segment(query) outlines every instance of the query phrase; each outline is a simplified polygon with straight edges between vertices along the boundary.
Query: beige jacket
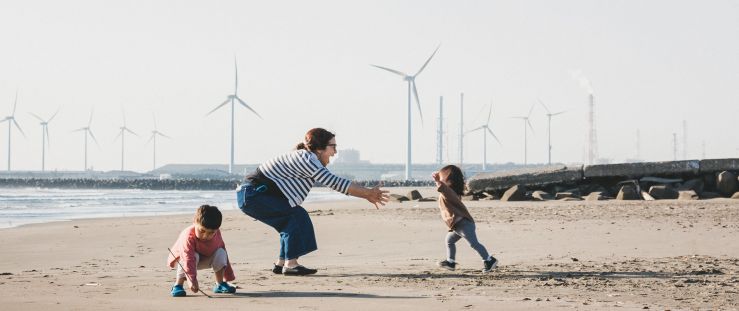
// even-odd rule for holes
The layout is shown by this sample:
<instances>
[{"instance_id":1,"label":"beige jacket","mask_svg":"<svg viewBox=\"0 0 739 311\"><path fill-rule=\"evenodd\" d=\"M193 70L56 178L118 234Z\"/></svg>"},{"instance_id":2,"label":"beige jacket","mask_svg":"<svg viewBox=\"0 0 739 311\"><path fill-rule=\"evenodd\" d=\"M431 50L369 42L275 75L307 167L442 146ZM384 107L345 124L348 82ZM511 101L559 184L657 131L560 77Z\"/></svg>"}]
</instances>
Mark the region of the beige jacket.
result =
<instances>
[{"instance_id":1,"label":"beige jacket","mask_svg":"<svg viewBox=\"0 0 739 311\"><path fill-rule=\"evenodd\" d=\"M450 187L443 183L439 183L437 190L440 194L438 201L439 203L440 212L442 219L450 230L453 229L456 223L463 219L467 219L474 222L472 217L466 207L462 202L460 196L455 193Z\"/></svg>"}]
</instances>

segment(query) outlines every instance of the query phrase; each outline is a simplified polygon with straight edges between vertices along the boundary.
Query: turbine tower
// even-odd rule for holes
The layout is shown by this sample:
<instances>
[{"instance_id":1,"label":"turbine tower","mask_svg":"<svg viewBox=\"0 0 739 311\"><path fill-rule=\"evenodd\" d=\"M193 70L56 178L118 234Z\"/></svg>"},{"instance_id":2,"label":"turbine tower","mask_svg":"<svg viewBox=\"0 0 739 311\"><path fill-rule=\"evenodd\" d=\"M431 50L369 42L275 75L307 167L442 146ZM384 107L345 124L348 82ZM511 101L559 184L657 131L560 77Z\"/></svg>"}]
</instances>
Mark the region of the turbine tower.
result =
<instances>
[{"instance_id":1,"label":"turbine tower","mask_svg":"<svg viewBox=\"0 0 739 311\"><path fill-rule=\"evenodd\" d=\"M91 111L90 117L87 126L85 127L80 128L74 131L84 131L84 170L82 171L87 171L88 169L88 135L92 138L96 145L100 146L99 145L91 129L91 123L93 115L93 111Z\"/></svg>"},{"instance_id":2,"label":"turbine tower","mask_svg":"<svg viewBox=\"0 0 739 311\"><path fill-rule=\"evenodd\" d=\"M248 105L237 95L238 85L238 72L236 59L234 56L235 78L235 85L234 94L228 95L226 100L206 114L207 116L214 112L225 105L230 103L231 111L231 115L230 122L231 120L230 152L230 159L228 172L231 174L233 173L234 161L234 125L235 103L237 102L254 113L258 118L263 119L257 112Z\"/></svg>"},{"instance_id":3,"label":"turbine tower","mask_svg":"<svg viewBox=\"0 0 739 311\"><path fill-rule=\"evenodd\" d=\"M407 152L405 172L405 180L410 180L411 176L411 101L412 103L411 91L415 97L421 121L423 123L420 101L416 87L415 78L422 72L439 49L438 45L436 49L419 70L414 75L410 75L393 69L376 65L371 65L373 66L390 72L402 76L407 83L408 93L407 118L408 116L407 129Z\"/></svg>"},{"instance_id":4,"label":"turbine tower","mask_svg":"<svg viewBox=\"0 0 739 311\"><path fill-rule=\"evenodd\" d=\"M552 117L563 113L567 111L562 111L554 113L551 113L551 112L548 108L541 100L542 99L537 99L538 101L547 112L546 114L548 118L548 164L551 165L551 153L552 149L551 138L551 121Z\"/></svg>"},{"instance_id":5,"label":"turbine tower","mask_svg":"<svg viewBox=\"0 0 739 311\"><path fill-rule=\"evenodd\" d=\"M52 121L57 114L59 110L58 110L47 120L42 119L42 118L35 114L31 113L30 114L39 120L42 127L42 161L41 172L45 171L45 149L47 145L50 145L50 139L48 129L48 123Z\"/></svg>"},{"instance_id":6,"label":"turbine tower","mask_svg":"<svg viewBox=\"0 0 739 311\"><path fill-rule=\"evenodd\" d=\"M534 130L529 120L529 119L534 107L534 103L532 105L527 116L520 116L514 117L512 118L522 119L524 122L524 165L528 164L527 163L527 125L532 131L533 134Z\"/></svg>"},{"instance_id":7,"label":"turbine tower","mask_svg":"<svg viewBox=\"0 0 739 311\"><path fill-rule=\"evenodd\" d=\"M154 115L154 130L151 131L151 135L147 143L148 144L149 142L153 142L153 167L152 171L156 169L156 137L159 136L172 139L170 137L159 131L158 131L156 123L156 118Z\"/></svg>"},{"instance_id":8,"label":"turbine tower","mask_svg":"<svg viewBox=\"0 0 739 311\"><path fill-rule=\"evenodd\" d=\"M138 136L138 134L137 134L128 128L127 129L126 122L125 113L123 113L123 124L119 129L119 134L115 137L114 141L118 139L119 136L121 139L121 171L124 171L124 165L125 145L125 132L128 132L136 136Z\"/></svg>"},{"instance_id":9,"label":"turbine tower","mask_svg":"<svg viewBox=\"0 0 739 311\"><path fill-rule=\"evenodd\" d=\"M483 125L474 129L465 132L468 133L479 130L483 130L483 156L482 171L486 171L486 164L487 160L486 153L487 149L486 138L487 133L490 133L495 140L502 146L502 144L494 133L489 127L491 117L492 109L492 102L490 105L488 117L487 122Z\"/></svg>"},{"instance_id":10,"label":"turbine tower","mask_svg":"<svg viewBox=\"0 0 739 311\"><path fill-rule=\"evenodd\" d=\"M6 116L3 120L0 120L0 123L7 121L8 123L8 153L7 151L8 156L7 160L8 162L7 167L7 171L11 171L11 137L12 125L15 125L17 129L21 132L21 134L25 137L24 133L15 119L15 113L17 105L17 98L18 93L16 90L16 94L12 112L10 116Z\"/></svg>"},{"instance_id":11,"label":"turbine tower","mask_svg":"<svg viewBox=\"0 0 739 311\"><path fill-rule=\"evenodd\" d=\"M443 96L440 96L439 109L439 120L437 132L437 151L436 160L438 165L441 166L443 163L443 134L444 136L443 127Z\"/></svg>"}]
</instances>

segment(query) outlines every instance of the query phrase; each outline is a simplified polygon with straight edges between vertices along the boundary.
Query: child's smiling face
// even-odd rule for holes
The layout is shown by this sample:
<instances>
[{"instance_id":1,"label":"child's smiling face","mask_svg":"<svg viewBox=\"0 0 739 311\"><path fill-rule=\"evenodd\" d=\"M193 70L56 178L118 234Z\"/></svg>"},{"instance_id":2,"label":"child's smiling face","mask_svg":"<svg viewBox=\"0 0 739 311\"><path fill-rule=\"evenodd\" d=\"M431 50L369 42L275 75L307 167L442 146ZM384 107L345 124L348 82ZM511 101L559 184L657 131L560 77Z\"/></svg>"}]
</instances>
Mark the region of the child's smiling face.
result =
<instances>
[{"instance_id":1,"label":"child's smiling face","mask_svg":"<svg viewBox=\"0 0 739 311\"><path fill-rule=\"evenodd\" d=\"M196 224L195 229L195 233L196 237L200 240L206 241L211 240L214 236L217 230L218 229L210 229L206 228L199 224Z\"/></svg>"}]
</instances>

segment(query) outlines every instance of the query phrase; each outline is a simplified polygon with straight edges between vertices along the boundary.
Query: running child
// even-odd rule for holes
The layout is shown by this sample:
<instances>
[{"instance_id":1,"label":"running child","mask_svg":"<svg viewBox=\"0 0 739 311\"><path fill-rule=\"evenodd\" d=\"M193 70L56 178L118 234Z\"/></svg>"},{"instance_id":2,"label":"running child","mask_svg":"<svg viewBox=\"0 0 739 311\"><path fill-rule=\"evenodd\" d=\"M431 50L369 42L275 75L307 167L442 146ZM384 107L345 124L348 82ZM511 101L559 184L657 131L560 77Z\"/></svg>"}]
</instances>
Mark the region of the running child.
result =
<instances>
[{"instance_id":1,"label":"running child","mask_svg":"<svg viewBox=\"0 0 739 311\"><path fill-rule=\"evenodd\" d=\"M476 227L473 219L466 207L461 200L465 185L463 173L460 168L454 165L448 165L431 175L437 185L437 191L440 193L438 201L442 219L448 227L448 232L446 236L447 254L447 259L437 263L441 267L450 270L454 270L456 266L455 258L456 252L456 243L462 238L466 239L472 248L481 256L483 263L483 267L482 272L489 272L497 266L498 262L496 258L489 254L485 247L478 242L476 235Z\"/></svg>"}]
</instances>

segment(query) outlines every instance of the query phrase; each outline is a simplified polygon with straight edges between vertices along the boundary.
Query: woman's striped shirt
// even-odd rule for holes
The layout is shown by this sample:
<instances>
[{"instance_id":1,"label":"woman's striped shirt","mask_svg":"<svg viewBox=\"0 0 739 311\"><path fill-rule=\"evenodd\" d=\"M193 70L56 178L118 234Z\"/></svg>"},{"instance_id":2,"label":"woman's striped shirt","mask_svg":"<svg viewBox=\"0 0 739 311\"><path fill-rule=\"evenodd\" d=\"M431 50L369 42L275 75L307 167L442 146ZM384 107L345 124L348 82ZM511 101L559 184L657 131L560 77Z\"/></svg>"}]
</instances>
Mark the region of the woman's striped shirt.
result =
<instances>
[{"instance_id":1,"label":"woman's striped shirt","mask_svg":"<svg viewBox=\"0 0 739 311\"><path fill-rule=\"evenodd\" d=\"M259 170L267 177L273 181L288 200L292 207L300 205L304 200L315 183L317 181L341 193L348 194L348 192L351 181L347 179L336 176L323 166L315 154L307 150L302 149L278 156L259 166Z\"/></svg>"}]
</instances>

